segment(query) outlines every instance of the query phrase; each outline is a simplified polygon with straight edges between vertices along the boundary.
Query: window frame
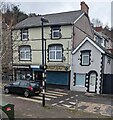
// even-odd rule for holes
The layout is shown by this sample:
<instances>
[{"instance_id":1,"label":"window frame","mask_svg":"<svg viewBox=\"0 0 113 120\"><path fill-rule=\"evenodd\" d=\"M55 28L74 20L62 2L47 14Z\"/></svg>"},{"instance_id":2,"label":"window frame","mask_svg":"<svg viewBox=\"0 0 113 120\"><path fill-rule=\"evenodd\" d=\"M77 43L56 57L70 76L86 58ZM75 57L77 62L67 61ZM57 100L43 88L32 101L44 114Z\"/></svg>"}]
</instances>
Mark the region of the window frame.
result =
<instances>
[{"instance_id":1,"label":"window frame","mask_svg":"<svg viewBox=\"0 0 113 120\"><path fill-rule=\"evenodd\" d=\"M76 74L75 80L76 78L75 83L75 85L81 87L85 87L86 81L86 74L84 73L76 73L75 76ZM77 85L77 75L83 75L84 79L84 85Z\"/></svg>"},{"instance_id":2,"label":"window frame","mask_svg":"<svg viewBox=\"0 0 113 120\"><path fill-rule=\"evenodd\" d=\"M24 41L24 40L27 41L28 39L28 29L22 29L21 32L21 40ZM25 38L22 36L27 36Z\"/></svg>"},{"instance_id":3,"label":"window frame","mask_svg":"<svg viewBox=\"0 0 113 120\"><path fill-rule=\"evenodd\" d=\"M19 47L19 61L31 61L31 46L28 45L23 45ZM26 50L24 51L24 50L21 50L22 48L25 49L25 48L29 48L29 50ZM24 58L21 57L22 52L23 52L24 55ZM29 52L29 58L27 58L27 56ZM21 51L23 51L21 52Z\"/></svg>"},{"instance_id":4,"label":"window frame","mask_svg":"<svg viewBox=\"0 0 113 120\"><path fill-rule=\"evenodd\" d=\"M61 37L61 31L60 26L52 26L51 29L51 39L60 39ZM59 36L55 36L55 33L59 34L57 35Z\"/></svg>"},{"instance_id":5,"label":"window frame","mask_svg":"<svg viewBox=\"0 0 113 120\"><path fill-rule=\"evenodd\" d=\"M59 44L51 44L53 45L49 45L48 47L49 59L48 57L49 62L62 62L63 60L63 45ZM57 53L60 52L61 52L60 56L61 54L61 59L57 59ZM54 52L54 54L55 58L53 59L50 57L51 53L49 52ZM57 46L60 46L62 48L59 50L55 49L57 48ZM50 50L51 47L55 47L56 48L52 50Z\"/></svg>"},{"instance_id":6,"label":"window frame","mask_svg":"<svg viewBox=\"0 0 113 120\"><path fill-rule=\"evenodd\" d=\"M91 63L91 57L90 59L91 55L91 50L84 50L80 52L82 53L81 54L80 65L85 66L89 66ZM88 59L88 62L86 63L84 63L84 57L88 57L87 61ZM86 53L87 53L87 54L86 55Z\"/></svg>"}]
</instances>

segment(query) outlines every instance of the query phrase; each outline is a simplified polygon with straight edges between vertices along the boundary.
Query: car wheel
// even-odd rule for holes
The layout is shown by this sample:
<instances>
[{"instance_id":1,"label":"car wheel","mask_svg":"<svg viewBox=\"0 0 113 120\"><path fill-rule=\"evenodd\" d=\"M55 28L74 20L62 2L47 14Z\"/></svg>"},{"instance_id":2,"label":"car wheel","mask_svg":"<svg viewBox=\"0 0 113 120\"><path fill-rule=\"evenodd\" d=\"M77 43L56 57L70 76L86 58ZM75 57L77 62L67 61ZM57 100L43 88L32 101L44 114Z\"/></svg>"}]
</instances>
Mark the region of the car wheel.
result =
<instances>
[{"instance_id":1,"label":"car wheel","mask_svg":"<svg viewBox=\"0 0 113 120\"><path fill-rule=\"evenodd\" d=\"M41 89L40 89L37 94L38 96L41 92Z\"/></svg>"},{"instance_id":2,"label":"car wheel","mask_svg":"<svg viewBox=\"0 0 113 120\"><path fill-rule=\"evenodd\" d=\"M24 93L25 98L26 97L29 97L30 95L28 90L27 89Z\"/></svg>"},{"instance_id":3,"label":"car wheel","mask_svg":"<svg viewBox=\"0 0 113 120\"><path fill-rule=\"evenodd\" d=\"M9 89L7 88L4 89L4 90L7 95L9 93Z\"/></svg>"}]
</instances>

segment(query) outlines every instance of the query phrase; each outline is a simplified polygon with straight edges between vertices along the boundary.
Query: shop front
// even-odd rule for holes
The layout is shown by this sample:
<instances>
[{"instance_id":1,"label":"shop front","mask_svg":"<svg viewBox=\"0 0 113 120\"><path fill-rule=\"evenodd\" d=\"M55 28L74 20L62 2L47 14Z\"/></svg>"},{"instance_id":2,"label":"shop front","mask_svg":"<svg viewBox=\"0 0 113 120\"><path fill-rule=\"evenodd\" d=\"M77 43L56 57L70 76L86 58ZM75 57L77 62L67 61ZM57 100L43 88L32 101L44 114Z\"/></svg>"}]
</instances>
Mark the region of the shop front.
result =
<instances>
[{"instance_id":1,"label":"shop front","mask_svg":"<svg viewBox=\"0 0 113 120\"><path fill-rule=\"evenodd\" d=\"M70 70L69 72L65 66L48 66L47 69L47 76L46 81L47 85L53 87L62 88L71 89L69 88L70 84Z\"/></svg>"},{"instance_id":2,"label":"shop front","mask_svg":"<svg viewBox=\"0 0 113 120\"><path fill-rule=\"evenodd\" d=\"M13 66L13 80L16 80L14 81L19 80L28 80L39 81L41 85L42 77L42 71L43 73L42 69L39 69L41 68L37 65L23 65L21 66Z\"/></svg>"}]
</instances>

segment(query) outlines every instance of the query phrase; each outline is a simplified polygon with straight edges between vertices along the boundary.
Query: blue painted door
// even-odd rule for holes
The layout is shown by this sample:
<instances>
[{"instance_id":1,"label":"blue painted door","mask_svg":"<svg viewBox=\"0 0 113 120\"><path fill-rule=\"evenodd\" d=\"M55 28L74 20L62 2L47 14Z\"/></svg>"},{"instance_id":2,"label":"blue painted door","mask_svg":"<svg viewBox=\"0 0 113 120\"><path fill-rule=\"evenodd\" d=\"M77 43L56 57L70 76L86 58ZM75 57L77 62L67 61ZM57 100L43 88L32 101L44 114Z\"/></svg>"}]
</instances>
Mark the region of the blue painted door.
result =
<instances>
[{"instance_id":1,"label":"blue painted door","mask_svg":"<svg viewBox=\"0 0 113 120\"><path fill-rule=\"evenodd\" d=\"M55 72L49 72L48 70L47 75L47 82L46 80L47 84L61 85L67 85L65 86L69 85L69 72L57 72L59 71Z\"/></svg>"}]
</instances>

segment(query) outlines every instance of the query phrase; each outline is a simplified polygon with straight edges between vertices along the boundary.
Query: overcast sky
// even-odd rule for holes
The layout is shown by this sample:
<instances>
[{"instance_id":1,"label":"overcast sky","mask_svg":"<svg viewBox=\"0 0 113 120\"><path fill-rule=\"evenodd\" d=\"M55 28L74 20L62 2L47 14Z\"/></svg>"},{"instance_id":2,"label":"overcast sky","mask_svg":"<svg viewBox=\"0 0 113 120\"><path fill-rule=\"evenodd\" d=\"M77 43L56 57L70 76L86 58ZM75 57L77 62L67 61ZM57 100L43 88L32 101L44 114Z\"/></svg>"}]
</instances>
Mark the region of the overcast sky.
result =
<instances>
[{"instance_id":1,"label":"overcast sky","mask_svg":"<svg viewBox=\"0 0 113 120\"><path fill-rule=\"evenodd\" d=\"M19 4L20 5L20 9L26 13L29 14L29 13L44 14L55 13L68 11L79 10L80 8L80 2L83 0L16 0L16 4ZM113 17L112 15L111 17L111 2L113 0L84 0L89 7L89 16L91 21L94 18L99 19L104 25L108 25L111 26L111 18L112 16ZM8 0L11 2L15 2L15 0Z\"/></svg>"}]
</instances>

